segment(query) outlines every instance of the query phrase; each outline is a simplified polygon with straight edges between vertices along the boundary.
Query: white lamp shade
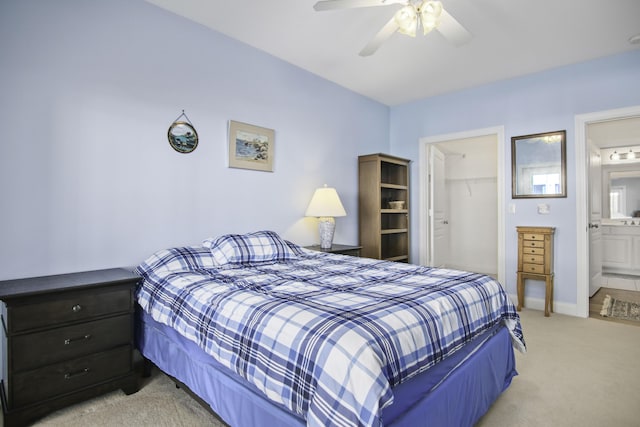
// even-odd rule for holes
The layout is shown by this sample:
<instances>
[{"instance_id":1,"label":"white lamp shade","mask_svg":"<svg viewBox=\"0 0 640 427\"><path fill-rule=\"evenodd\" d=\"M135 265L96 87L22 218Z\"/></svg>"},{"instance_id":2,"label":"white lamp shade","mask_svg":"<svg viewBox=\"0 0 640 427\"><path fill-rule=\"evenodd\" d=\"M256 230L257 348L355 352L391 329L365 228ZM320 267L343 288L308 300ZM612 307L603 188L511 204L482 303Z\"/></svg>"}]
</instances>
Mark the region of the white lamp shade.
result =
<instances>
[{"instance_id":1,"label":"white lamp shade","mask_svg":"<svg viewBox=\"0 0 640 427\"><path fill-rule=\"evenodd\" d=\"M316 189L306 211L305 216L316 217L337 217L346 216L346 212L335 189L327 187L325 187Z\"/></svg>"}]
</instances>

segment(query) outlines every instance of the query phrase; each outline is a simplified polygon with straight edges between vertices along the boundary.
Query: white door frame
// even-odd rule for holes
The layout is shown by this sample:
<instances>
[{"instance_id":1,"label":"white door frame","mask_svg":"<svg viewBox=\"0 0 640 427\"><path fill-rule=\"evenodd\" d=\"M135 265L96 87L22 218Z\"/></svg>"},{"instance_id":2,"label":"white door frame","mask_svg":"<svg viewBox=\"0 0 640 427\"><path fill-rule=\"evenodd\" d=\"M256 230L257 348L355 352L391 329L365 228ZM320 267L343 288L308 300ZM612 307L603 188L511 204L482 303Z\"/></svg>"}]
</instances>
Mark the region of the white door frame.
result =
<instances>
[{"instance_id":1,"label":"white door frame","mask_svg":"<svg viewBox=\"0 0 640 427\"><path fill-rule=\"evenodd\" d=\"M465 139L490 135L495 135L497 139L497 193L498 206L497 211L498 245L498 281L504 284L505 274L505 226L504 222L505 202L504 196L505 192L505 135L504 126L486 128L420 138L419 143L419 183L418 187L419 195L419 212L418 216L419 222L418 234L419 250L419 264L427 265L429 257L429 227L428 194L429 189L428 180L428 166L427 149L429 144L441 143L447 141Z\"/></svg>"},{"instance_id":2,"label":"white door frame","mask_svg":"<svg viewBox=\"0 0 640 427\"><path fill-rule=\"evenodd\" d=\"M588 184L589 180L587 164L587 135L586 130L588 124L605 121L640 116L640 106L629 107L617 109L578 115L575 116L576 178L576 187L577 239L576 243L577 259L576 284L576 316L583 317L589 317L589 255L588 226L589 219L588 196Z\"/></svg>"}]
</instances>

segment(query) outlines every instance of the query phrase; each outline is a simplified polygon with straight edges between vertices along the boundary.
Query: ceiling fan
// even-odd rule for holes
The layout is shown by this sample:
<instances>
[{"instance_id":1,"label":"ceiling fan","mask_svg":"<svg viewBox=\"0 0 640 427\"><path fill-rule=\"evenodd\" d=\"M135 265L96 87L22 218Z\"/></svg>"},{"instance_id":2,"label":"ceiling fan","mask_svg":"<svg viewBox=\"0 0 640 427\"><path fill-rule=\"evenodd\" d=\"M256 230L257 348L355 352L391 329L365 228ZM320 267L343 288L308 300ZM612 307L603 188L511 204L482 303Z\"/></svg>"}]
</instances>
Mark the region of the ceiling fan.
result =
<instances>
[{"instance_id":1,"label":"ceiling fan","mask_svg":"<svg viewBox=\"0 0 640 427\"><path fill-rule=\"evenodd\" d=\"M396 32L415 37L417 30L421 26L425 35L436 28L448 41L457 46L467 43L473 36L454 18L443 8L441 1L423 0L320 0L314 6L315 11L324 11L328 10L392 5L397 4L403 5L364 48L360 51L359 56L370 56L388 39Z\"/></svg>"}]
</instances>

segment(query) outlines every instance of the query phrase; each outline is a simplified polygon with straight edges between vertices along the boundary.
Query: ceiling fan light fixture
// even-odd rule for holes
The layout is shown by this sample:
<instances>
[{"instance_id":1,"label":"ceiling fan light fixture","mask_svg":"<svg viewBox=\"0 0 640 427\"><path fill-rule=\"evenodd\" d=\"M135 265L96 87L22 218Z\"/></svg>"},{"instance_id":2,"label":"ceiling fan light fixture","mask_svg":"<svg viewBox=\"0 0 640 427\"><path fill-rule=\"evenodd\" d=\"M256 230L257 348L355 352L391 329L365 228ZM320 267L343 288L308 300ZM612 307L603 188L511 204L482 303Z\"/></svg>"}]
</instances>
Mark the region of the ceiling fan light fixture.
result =
<instances>
[{"instance_id":1,"label":"ceiling fan light fixture","mask_svg":"<svg viewBox=\"0 0 640 427\"><path fill-rule=\"evenodd\" d=\"M425 0L421 5L419 9L420 10L421 22L423 29L424 34L427 34L438 26L440 22L440 18L443 10L441 1L435 1Z\"/></svg>"},{"instance_id":2,"label":"ceiling fan light fixture","mask_svg":"<svg viewBox=\"0 0 640 427\"><path fill-rule=\"evenodd\" d=\"M438 0L317 0L314 6L315 11L322 11L342 9L394 5L394 11L392 16L358 54L364 57L373 55L381 45L392 37L395 33L399 33L414 37L421 26L425 36L435 28L446 41L457 47L467 43L472 39L472 34L462 25L442 6L442 2Z\"/></svg>"},{"instance_id":3,"label":"ceiling fan light fixture","mask_svg":"<svg viewBox=\"0 0 640 427\"><path fill-rule=\"evenodd\" d=\"M417 20L418 18L416 10L413 5L410 4L398 10L394 16L395 21L398 26L398 30L400 33L414 37L416 36L417 24Z\"/></svg>"},{"instance_id":4,"label":"ceiling fan light fixture","mask_svg":"<svg viewBox=\"0 0 640 427\"><path fill-rule=\"evenodd\" d=\"M438 26L439 22L439 20L435 19L434 20L432 16L427 19L424 18L424 16L422 20L423 34L426 35Z\"/></svg>"}]
</instances>

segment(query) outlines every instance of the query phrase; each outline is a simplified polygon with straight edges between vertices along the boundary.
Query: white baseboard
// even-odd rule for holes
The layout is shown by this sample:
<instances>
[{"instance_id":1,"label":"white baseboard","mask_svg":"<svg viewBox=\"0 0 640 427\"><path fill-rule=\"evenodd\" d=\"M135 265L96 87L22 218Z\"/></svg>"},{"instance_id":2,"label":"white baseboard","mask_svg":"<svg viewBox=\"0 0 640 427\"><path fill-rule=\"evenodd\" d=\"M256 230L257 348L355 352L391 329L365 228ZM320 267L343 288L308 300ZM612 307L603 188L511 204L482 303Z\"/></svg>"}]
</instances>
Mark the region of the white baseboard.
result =
<instances>
[{"instance_id":1,"label":"white baseboard","mask_svg":"<svg viewBox=\"0 0 640 427\"><path fill-rule=\"evenodd\" d=\"M632 276L624 275L619 275L607 273L603 273L601 281L602 286L609 288L625 290L634 291L640 291L640 279L636 277Z\"/></svg>"},{"instance_id":2,"label":"white baseboard","mask_svg":"<svg viewBox=\"0 0 640 427\"><path fill-rule=\"evenodd\" d=\"M554 313L572 316L581 317L577 315L577 308L576 304L571 304L562 302L554 301L553 308ZM538 310L544 313L544 299L539 298L525 297L524 306L528 309ZM509 294L509 296L515 305L517 306L517 294Z\"/></svg>"}]
</instances>

